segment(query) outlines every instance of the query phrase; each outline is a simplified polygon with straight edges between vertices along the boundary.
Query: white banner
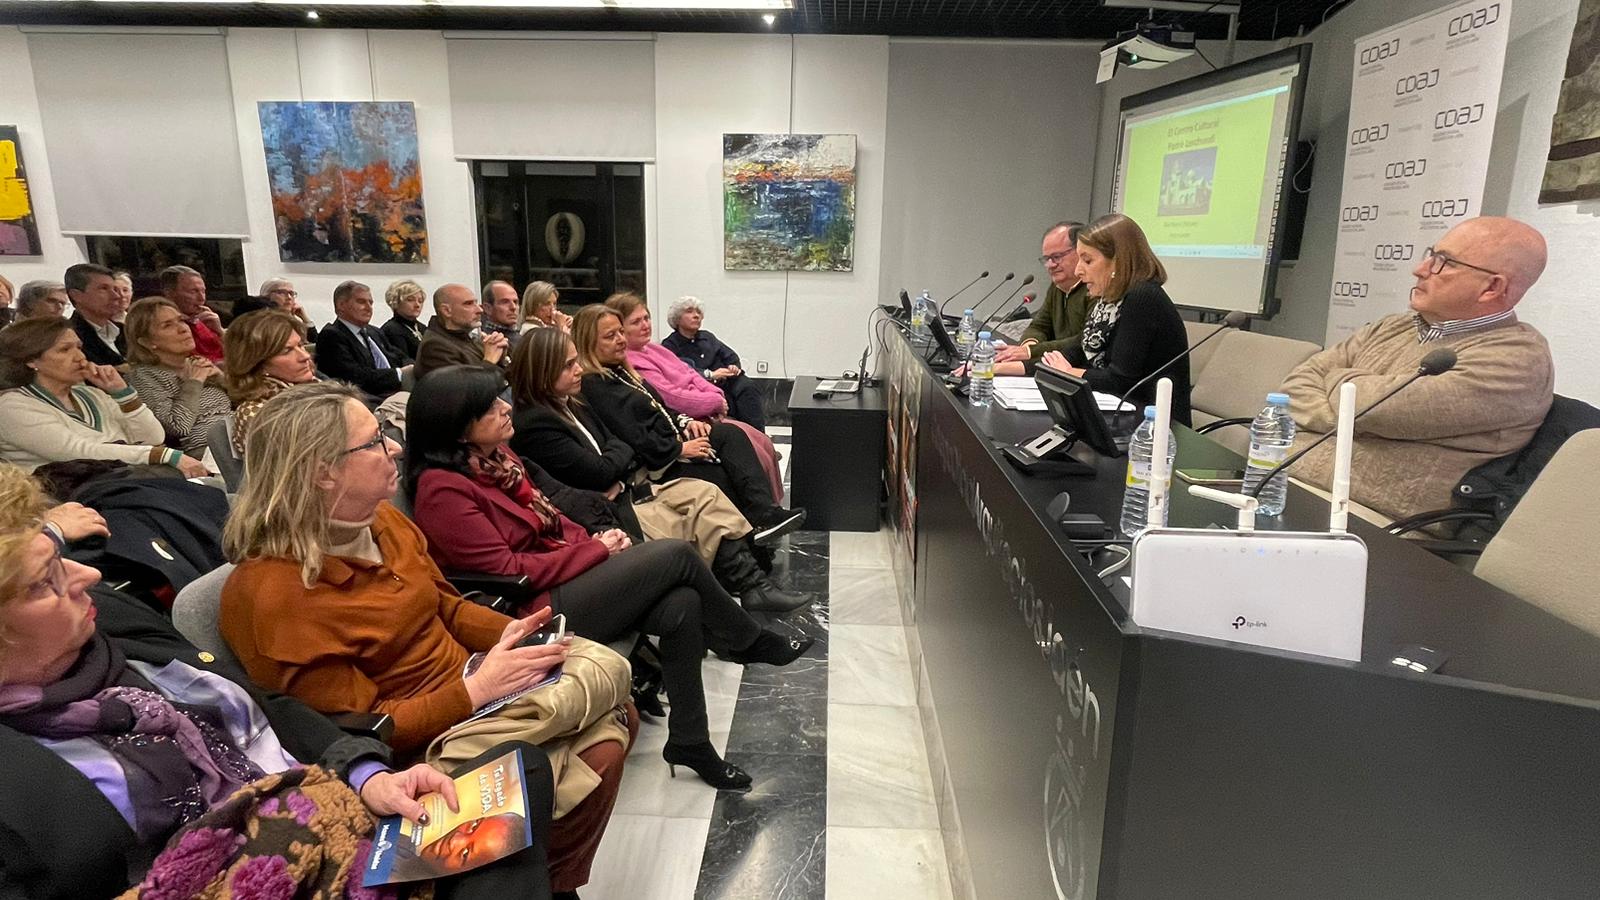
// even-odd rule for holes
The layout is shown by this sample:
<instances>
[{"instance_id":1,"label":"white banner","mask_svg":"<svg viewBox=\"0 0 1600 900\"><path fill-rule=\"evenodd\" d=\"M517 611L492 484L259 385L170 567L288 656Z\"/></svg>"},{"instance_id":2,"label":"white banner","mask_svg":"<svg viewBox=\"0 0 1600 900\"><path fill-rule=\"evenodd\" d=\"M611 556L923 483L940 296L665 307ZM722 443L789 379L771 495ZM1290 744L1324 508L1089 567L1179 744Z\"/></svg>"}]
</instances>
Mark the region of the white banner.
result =
<instances>
[{"instance_id":1,"label":"white banner","mask_svg":"<svg viewBox=\"0 0 1600 900\"><path fill-rule=\"evenodd\" d=\"M1427 249L1454 224L1480 213L1498 103L1512 2L1475 0L1407 21L1356 40L1349 122L1326 342L1330 346L1371 320L1408 309L1413 270Z\"/></svg>"}]
</instances>

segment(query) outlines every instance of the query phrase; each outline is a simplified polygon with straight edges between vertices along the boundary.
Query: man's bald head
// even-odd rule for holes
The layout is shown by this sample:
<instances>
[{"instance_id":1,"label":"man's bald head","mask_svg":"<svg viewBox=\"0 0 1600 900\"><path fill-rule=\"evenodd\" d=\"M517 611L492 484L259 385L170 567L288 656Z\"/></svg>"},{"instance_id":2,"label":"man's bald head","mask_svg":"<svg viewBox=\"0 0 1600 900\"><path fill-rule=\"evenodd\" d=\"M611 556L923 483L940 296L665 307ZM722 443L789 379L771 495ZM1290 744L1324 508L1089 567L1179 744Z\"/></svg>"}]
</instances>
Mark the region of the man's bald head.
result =
<instances>
[{"instance_id":1,"label":"man's bald head","mask_svg":"<svg viewBox=\"0 0 1600 900\"><path fill-rule=\"evenodd\" d=\"M1484 216L1467 220L1453 228L1441 242L1450 241L1453 248L1457 238L1467 246L1461 250L1461 258L1504 275L1507 282L1504 290L1508 307L1516 304L1536 282L1546 266L1548 253L1545 239L1537 230L1523 222L1506 217Z\"/></svg>"},{"instance_id":2,"label":"man's bald head","mask_svg":"<svg viewBox=\"0 0 1600 900\"><path fill-rule=\"evenodd\" d=\"M1477 217L1455 226L1435 243L1435 256L1424 256L1412 273L1418 279L1411 292L1410 307L1432 323L1461 320L1502 312L1515 306L1539 278L1547 261L1546 241L1533 227L1506 217Z\"/></svg>"},{"instance_id":3,"label":"man's bald head","mask_svg":"<svg viewBox=\"0 0 1600 900\"><path fill-rule=\"evenodd\" d=\"M436 311L454 331L467 330L477 325L481 315L482 305L476 293L466 285L455 283L441 285L433 294L433 302Z\"/></svg>"}]
</instances>

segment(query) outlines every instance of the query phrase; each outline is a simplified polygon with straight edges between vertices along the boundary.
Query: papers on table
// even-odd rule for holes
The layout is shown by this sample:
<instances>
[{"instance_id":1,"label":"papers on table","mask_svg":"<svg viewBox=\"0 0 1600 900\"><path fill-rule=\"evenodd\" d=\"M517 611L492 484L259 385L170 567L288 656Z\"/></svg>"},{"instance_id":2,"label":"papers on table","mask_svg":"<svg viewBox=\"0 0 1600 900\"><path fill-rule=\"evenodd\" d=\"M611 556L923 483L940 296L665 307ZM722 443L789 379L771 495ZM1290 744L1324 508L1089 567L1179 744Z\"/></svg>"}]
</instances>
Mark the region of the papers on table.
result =
<instances>
[{"instance_id":1,"label":"papers on table","mask_svg":"<svg viewBox=\"0 0 1600 900\"><path fill-rule=\"evenodd\" d=\"M1114 412L1123 401L1117 396L1095 391L1093 393L1099 410L1103 412Z\"/></svg>"},{"instance_id":2,"label":"papers on table","mask_svg":"<svg viewBox=\"0 0 1600 900\"><path fill-rule=\"evenodd\" d=\"M1025 411L1043 411L1047 408L1038 387L1031 377L1021 376L994 376L995 401L1004 408Z\"/></svg>"}]
</instances>

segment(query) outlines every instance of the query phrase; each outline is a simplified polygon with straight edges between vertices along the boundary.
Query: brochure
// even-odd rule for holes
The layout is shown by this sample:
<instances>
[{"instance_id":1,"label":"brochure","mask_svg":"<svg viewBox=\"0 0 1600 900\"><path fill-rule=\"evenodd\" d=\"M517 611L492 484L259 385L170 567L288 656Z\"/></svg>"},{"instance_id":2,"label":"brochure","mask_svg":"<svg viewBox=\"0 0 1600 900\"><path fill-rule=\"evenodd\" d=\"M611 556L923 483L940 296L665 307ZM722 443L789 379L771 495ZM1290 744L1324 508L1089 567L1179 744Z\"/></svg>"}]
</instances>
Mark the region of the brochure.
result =
<instances>
[{"instance_id":1,"label":"brochure","mask_svg":"<svg viewBox=\"0 0 1600 900\"><path fill-rule=\"evenodd\" d=\"M420 798L430 822L424 826L397 816L384 817L378 822L362 886L369 887L445 877L474 869L532 845L522 758L518 748L454 779L460 810L452 813L441 794L431 794Z\"/></svg>"}]
</instances>

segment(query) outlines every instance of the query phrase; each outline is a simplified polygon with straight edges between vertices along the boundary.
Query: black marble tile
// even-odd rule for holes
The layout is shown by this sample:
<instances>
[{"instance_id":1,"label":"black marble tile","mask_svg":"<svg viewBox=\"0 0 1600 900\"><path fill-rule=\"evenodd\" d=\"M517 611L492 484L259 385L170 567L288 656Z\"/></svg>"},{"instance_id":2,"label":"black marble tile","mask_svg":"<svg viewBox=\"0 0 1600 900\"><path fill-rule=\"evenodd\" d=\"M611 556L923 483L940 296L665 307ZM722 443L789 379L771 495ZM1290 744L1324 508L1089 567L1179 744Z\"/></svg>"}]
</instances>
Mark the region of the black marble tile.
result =
<instances>
[{"instance_id":1,"label":"black marble tile","mask_svg":"<svg viewBox=\"0 0 1600 900\"><path fill-rule=\"evenodd\" d=\"M732 723L727 745L728 752L825 755L827 734L827 688L825 679L819 687L797 679L786 668L775 672L776 677L772 683L755 683L748 681L742 684L735 718Z\"/></svg>"},{"instance_id":2,"label":"black marble tile","mask_svg":"<svg viewBox=\"0 0 1600 900\"><path fill-rule=\"evenodd\" d=\"M749 793L718 793L696 893L696 900L823 900L825 892L826 808L826 759L824 755L729 752L727 759L749 771L755 783Z\"/></svg>"}]
</instances>

